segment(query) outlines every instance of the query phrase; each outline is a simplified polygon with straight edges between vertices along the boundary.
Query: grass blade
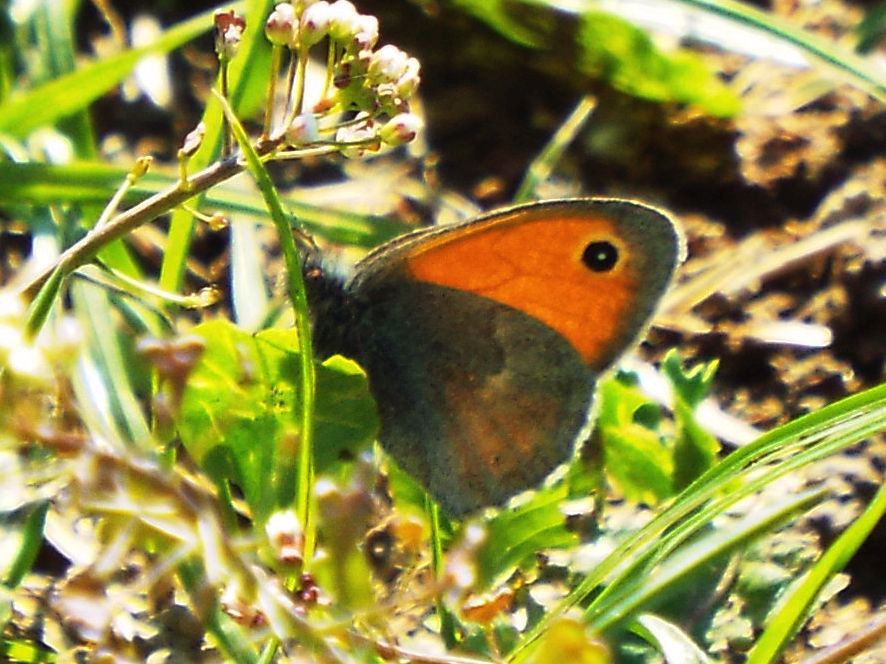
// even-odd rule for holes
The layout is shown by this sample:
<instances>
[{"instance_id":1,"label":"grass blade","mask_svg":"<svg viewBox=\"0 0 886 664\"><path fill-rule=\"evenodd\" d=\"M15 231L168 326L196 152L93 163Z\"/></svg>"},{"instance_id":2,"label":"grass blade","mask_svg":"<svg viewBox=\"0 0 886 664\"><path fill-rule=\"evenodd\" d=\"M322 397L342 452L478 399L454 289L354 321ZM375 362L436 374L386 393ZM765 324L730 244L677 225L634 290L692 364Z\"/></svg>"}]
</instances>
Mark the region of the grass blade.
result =
<instances>
[{"instance_id":1,"label":"grass blade","mask_svg":"<svg viewBox=\"0 0 886 664\"><path fill-rule=\"evenodd\" d=\"M886 512L886 486L881 486L874 498L863 513L837 539L791 591L777 612L768 617L766 629L748 654L747 664L759 664L775 661L790 639L801 626L820 591L849 561Z\"/></svg>"},{"instance_id":2,"label":"grass blade","mask_svg":"<svg viewBox=\"0 0 886 664\"><path fill-rule=\"evenodd\" d=\"M10 96L0 106L0 131L22 139L38 127L53 124L62 118L82 109L128 76L139 60L147 54L170 51L199 35L211 26L211 18L215 10L209 10L164 31L163 36L151 44L97 60L67 75L60 77L20 95Z\"/></svg>"}]
</instances>

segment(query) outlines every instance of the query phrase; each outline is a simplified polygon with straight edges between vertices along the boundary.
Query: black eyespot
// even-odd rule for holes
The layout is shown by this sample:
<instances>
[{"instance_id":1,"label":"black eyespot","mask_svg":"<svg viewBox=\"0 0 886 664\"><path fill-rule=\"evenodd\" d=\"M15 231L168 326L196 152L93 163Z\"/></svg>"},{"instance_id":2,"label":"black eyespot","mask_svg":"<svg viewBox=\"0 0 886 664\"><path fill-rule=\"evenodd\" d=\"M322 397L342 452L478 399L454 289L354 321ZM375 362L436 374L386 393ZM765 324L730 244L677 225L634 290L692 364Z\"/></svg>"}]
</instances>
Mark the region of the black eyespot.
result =
<instances>
[{"instance_id":1,"label":"black eyespot","mask_svg":"<svg viewBox=\"0 0 886 664\"><path fill-rule=\"evenodd\" d=\"M585 265L594 272L606 272L611 270L616 264L619 258L618 250L612 243L605 241L595 241L587 245L582 255L582 259Z\"/></svg>"}]
</instances>

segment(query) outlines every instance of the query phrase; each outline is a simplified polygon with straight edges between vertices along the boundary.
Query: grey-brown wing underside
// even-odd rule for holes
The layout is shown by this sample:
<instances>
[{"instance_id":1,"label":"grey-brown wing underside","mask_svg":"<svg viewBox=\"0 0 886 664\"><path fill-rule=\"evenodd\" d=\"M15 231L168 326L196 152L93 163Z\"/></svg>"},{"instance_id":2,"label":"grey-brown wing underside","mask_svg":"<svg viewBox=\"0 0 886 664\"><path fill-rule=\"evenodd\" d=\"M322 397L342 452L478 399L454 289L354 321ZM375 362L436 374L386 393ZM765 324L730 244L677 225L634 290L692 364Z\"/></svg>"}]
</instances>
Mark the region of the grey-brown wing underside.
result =
<instances>
[{"instance_id":1,"label":"grey-brown wing underside","mask_svg":"<svg viewBox=\"0 0 886 664\"><path fill-rule=\"evenodd\" d=\"M592 399L594 375L566 340L538 321L508 307L468 293L405 279L384 279L378 289L364 288L354 300L357 307L354 354L368 372L371 389L378 403L382 425L380 441L404 469L418 479L449 514L461 515L487 505L499 504L523 490L537 486L552 470L570 458L577 435L585 424Z\"/></svg>"}]
</instances>

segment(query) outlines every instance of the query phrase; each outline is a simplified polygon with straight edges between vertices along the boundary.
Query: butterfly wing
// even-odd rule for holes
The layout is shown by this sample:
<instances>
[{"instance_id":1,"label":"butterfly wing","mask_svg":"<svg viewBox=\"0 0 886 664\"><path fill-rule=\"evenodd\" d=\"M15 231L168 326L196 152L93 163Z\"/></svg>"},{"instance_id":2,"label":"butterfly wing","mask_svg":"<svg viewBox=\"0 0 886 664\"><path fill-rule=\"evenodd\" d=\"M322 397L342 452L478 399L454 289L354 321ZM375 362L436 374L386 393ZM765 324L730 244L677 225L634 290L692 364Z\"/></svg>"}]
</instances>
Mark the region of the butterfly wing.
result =
<instances>
[{"instance_id":1,"label":"butterfly wing","mask_svg":"<svg viewBox=\"0 0 886 664\"><path fill-rule=\"evenodd\" d=\"M585 199L519 206L459 225L421 231L390 242L363 261L348 288L349 326L343 350L363 364L380 410L382 444L406 470L417 478L450 514L460 515L485 505L499 504L522 490L533 487L570 456L575 441L586 422L595 380L641 333L668 284L682 249L680 237L671 221L656 210L628 201Z\"/></svg>"},{"instance_id":2,"label":"butterfly wing","mask_svg":"<svg viewBox=\"0 0 886 664\"><path fill-rule=\"evenodd\" d=\"M514 309L461 291L415 281L386 279L380 288L361 293L362 310L356 329L356 356L367 371L382 423L380 442L405 470L418 479L449 514L461 515L487 505L499 504L518 492L538 485L553 469L570 458L577 433L585 424L592 398L594 375L564 338L544 325Z\"/></svg>"}]
</instances>

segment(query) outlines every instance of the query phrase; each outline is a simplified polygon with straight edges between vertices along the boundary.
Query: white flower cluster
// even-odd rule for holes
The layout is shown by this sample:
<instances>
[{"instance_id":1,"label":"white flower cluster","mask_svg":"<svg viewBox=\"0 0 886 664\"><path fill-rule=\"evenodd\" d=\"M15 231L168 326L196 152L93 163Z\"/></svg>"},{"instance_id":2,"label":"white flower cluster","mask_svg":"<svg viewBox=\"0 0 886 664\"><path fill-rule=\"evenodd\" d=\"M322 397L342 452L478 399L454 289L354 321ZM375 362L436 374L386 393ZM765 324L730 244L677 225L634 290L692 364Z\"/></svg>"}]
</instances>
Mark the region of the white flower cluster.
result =
<instances>
[{"instance_id":1,"label":"white flower cluster","mask_svg":"<svg viewBox=\"0 0 886 664\"><path fill-rule=\"evenodd\" d=\"M375 144L399 145L413 140L421 127L420 119L409 111L409 101L420 83L420 63L393 44L375 49L379 36L379 25L376 17L359 13L349 0L319 0L306 5L300 16L292 3L279 3L266 22L266 35L273 44L286 47L303 57L310 48L328 37L335 57L331 74L335 92L332 100L339 111L357 111L356 118L338 130L336 137L346 155L356 155ZM317 135L313 121L300 114L286 133L291 144L305 144Z\"/></svg>"}]
</instances>

